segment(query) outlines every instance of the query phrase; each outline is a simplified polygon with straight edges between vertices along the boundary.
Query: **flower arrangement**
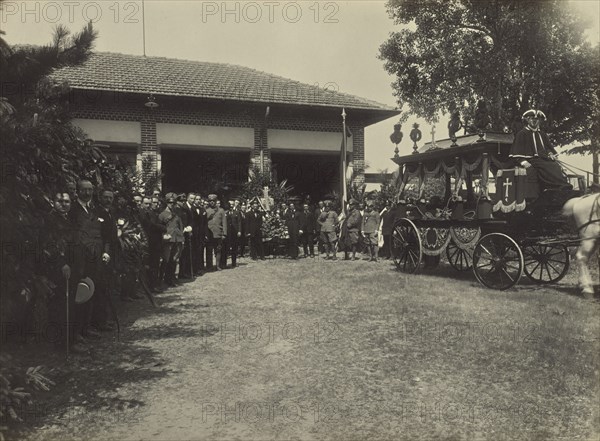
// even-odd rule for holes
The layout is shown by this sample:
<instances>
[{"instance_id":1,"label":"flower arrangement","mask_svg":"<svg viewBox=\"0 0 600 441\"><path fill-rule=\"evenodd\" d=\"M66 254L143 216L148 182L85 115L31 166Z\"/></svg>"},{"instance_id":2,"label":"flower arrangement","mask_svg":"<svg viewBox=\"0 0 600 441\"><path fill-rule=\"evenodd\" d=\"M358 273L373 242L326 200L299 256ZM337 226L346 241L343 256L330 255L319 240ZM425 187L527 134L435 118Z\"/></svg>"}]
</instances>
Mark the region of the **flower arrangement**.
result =
<instances>
[{"instance_id":1,"label":"flower arrangement","mask_svg":"<svg viewBox=\"0 0 600 441\"><path fill-rule=\"evenodd\" d=\"M147 240L139 222L133 222L123 218L119 218L117 224L119 242L122 254L122 261L119 269L121 273L126 274L130 272L138 272L142 266L144 257L147 252Z\"/></svg>"},{"instance_id":2,"label":"flower arrangement","mask_svg":"<svg viewBox=\"0 0 600 441\"><path fill-rule=\"evenodd\" d=\"M262 233L264 240L283 239L288 239L289 235L287 227L284 220L276 213L268 213L263 220L262 229Z\"/></svg>"}]
</instances>

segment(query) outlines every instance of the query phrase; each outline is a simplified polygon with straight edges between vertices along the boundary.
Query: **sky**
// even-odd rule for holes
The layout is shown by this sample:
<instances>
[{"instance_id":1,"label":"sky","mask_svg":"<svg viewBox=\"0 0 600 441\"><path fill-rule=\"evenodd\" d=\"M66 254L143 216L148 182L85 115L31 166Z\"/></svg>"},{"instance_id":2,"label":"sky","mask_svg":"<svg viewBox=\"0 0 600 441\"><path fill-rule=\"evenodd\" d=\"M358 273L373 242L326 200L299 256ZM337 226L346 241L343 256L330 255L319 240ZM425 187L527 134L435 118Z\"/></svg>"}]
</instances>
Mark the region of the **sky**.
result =
<instances>
[{"instance_id":1,"label":"sky","mask_svg":"<svg viewBox=\"0 0 600 441\"><path fill-rule=\"evenodd\" d=\"M146 55L236 64L293 79L305 83L329 87L395 107L396 103L391 85L393 78L385 72L382 61L377 58L380 46L392 32L401 29L389 18L383 1L266 1L246 2L146 0L143 4L139 1L5 1L0 18L0 28L7 32L5 37L10 44L47 44L57 23L62 23L73 31L79 31L87 20L92 20L99 33L95 50L140 55L144 53L143 23L145 23L145 49ZM369 127L365 131L366 160L372 173L387 169L392 172L396 166L390 159L394 153L394 146L389 139L397 119L393 118ZM596 45L600 39L600 0L566 1L569 6L589 19L592 25L586 36ZM408 133L413 122L420 122L424 140L430 140L431 126L418 118L410 117L403 126L404 138L400 146L400 154L408 154L412 149ZM567 157L566 161L589 170L591 166L591 157ZM436 129L437 139L446 134L447 119L441 119Z\"/></svg>"}]
</instances>

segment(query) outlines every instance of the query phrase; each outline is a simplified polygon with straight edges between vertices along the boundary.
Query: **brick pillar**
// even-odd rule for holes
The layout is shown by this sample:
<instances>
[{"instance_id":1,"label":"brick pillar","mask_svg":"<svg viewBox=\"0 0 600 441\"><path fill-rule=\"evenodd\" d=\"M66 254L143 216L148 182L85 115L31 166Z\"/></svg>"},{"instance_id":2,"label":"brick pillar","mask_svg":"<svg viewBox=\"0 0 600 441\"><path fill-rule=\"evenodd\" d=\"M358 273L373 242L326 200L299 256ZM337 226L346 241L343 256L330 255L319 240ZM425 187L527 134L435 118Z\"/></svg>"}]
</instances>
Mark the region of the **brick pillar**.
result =
<instances>
[{"instance_id":1,"label":"brick pillar","mask_svg":"<svg viewBox=\"0 0 600 441\"><path fill-rule=\"evenodd\" d=\"M352 139L353 151L351 156L353 165L353 169L356 175L354 183L360 184L364 183L365 162L364 139L364 127L350 127L353 134Z\"/></svg>"},{"instance_id":2,"label":"brick pillar","mask_svg":"<svg viewBox=\"0 0 600 441\"><path fill-rule=\"evenodd\" d=\"M151 109L144 116L141 121L141 157L142 161L150 159L153 165L152 170L160 172L161 167L160 152L157 146L156 125L154 116Z\"/></svg>"}]
</instances>

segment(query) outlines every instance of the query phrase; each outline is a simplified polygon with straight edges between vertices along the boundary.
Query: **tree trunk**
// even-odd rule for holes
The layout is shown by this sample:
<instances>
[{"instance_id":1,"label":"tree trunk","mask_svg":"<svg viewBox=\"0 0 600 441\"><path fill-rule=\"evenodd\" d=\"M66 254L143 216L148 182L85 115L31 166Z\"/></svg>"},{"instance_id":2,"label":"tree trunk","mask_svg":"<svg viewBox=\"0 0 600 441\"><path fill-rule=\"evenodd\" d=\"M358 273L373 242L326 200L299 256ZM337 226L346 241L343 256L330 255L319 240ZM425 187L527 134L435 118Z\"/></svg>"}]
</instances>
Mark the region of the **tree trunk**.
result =
<instances>
[{"instance_id":1,"label":"tree trunk","mask_svg":"<svg viewBox=\"0 0 600 441\"><path fill-rule=\"evenodd\" d=\"M495 94L494 101L492 105L492 126L495 131L503 131L504 127L504 124L502 112L502 104L503 100L502 93L502 79L500 78L497 83L496 88Z\"/></svg>"},{"instance_id":2,"label":"tree trunk","mask_svg":"<svg viewBox=\"0 0 600 441\"><path fill-rule=\"evenodd\" d=\"M592 163L593 183L600 184L599 167L599 151L598 144L596 140L591 140L592 159Z\"/></svg>"}]
</instances>

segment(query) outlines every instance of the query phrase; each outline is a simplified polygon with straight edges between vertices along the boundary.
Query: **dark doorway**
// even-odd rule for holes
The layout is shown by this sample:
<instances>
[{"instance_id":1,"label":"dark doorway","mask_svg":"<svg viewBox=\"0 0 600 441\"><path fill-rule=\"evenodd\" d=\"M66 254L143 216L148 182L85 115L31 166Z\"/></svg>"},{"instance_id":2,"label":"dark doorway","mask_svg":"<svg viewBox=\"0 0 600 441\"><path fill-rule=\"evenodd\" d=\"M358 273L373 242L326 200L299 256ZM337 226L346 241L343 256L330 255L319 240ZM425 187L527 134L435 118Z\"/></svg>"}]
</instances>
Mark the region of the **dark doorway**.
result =
<instances>
[{"instance_id":1,"label":"dark doorway","mask_svg":"<svg viewBox=\"0 0 600 441\"><path fill-rule=\"evenodd\" d=\"M208 150L190 150L171 148L163 148L161 152L163 180L163 190L180 193L194 191L204 195L212 193L228 197L240 192L242 186L248 179L248 170L250 159L250 153L246 151Z\"/></svg>"},{"instance_id":2,"label":"dark doorway","mask_svg":"<svg viewBox=\"0 0 600 441\"><path fill-rule=\"evenodd\" d=\"M340 192L340 153L331 153L283 152L271 151L271 158L274 177L278 183L287 178L287 184L294 187L292 194L304 200L309 195L312 201L317 201L322 199L333 191Z\"/></svg>"}]
</instances>

